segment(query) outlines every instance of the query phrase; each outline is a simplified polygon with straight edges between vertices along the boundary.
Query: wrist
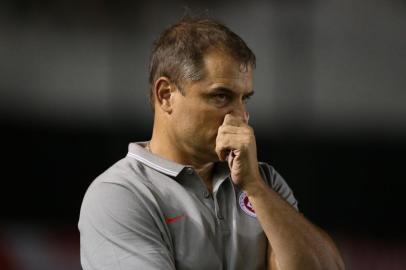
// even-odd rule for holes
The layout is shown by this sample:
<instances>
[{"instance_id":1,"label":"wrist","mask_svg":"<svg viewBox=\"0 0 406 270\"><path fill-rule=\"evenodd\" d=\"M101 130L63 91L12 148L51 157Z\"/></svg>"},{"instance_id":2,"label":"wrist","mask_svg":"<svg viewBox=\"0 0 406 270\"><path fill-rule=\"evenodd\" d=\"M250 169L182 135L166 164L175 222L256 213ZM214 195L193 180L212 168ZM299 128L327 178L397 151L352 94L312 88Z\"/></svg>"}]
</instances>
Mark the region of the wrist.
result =
<instances>
[{"instance_id":1,"label":"wrist","mask_svg":"<svg viewBox=\"0 0 406 270\"><path fill-rule=\"evenodd\" d=\"M267 186L263 180L261 176L257 176L241 188L247 193L248 198L249 197L253 197L257 196L266 190Z\"/></svg>"}]
</instances>

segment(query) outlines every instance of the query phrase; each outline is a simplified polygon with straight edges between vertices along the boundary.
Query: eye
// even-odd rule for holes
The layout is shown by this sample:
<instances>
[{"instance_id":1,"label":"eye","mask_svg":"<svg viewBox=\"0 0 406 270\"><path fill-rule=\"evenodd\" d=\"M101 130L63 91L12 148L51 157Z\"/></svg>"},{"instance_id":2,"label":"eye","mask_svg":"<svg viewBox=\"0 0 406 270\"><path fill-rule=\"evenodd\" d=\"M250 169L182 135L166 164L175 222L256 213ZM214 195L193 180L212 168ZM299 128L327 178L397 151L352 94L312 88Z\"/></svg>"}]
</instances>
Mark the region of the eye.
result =
<instances>
[{"instance_id":1,"label":"eye","mask_svg":"<svg viewBox=\"0 0 406 270\"><path fill-rule=\"evenodd\" d=\"M229 101L230 97L226 94L220 93L218 94L216 94L212 96L213 101L217 104L221 104L219 105L225 104Z\"/></svg>"},{"instance_id":2,"label":"eye","mask_svg":"<svg viewBox=\"0 0 406 270\"><path fill-rule=\"evenodd\" d=\"M251 95L247 95L249 96L245 96L242 98L243 102L243 103L247 103L251 97Z\"/></svg>"}]
</instances>

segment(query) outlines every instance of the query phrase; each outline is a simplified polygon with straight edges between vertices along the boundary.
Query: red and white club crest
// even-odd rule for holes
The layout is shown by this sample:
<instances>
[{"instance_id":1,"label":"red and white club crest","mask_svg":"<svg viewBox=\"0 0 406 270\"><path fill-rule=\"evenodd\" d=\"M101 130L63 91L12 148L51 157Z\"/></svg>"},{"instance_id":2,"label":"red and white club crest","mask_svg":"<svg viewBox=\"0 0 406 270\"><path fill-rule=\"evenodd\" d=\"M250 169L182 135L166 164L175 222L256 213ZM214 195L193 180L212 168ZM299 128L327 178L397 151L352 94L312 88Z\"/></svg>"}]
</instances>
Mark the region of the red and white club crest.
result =
<instances>
[{"instance_id":1,"label":"red and white club crest","mask_svg":"<svg viewBox=\"0 0 406 270\"><path fill-rule=\"evenodd\" d=\"M252 206L252 205L249 200L247 195L246 192L242 192L240 195L239 200L239 204L241 209L247 214L252 217L256 217L256 215L255 211Z\"/></svg>"}]
</instances>

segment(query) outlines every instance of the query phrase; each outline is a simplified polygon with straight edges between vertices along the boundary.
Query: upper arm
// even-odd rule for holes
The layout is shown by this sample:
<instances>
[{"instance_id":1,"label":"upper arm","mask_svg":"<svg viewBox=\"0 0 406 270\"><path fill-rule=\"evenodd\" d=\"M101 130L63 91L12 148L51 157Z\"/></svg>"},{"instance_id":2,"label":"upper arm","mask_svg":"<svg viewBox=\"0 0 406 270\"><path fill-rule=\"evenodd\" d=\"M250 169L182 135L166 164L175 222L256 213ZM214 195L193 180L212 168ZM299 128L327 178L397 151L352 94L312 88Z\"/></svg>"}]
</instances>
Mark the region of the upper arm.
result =
<instances>
[{"instance_id":1,"label":"upper arm","mask_svg":"<svg viewBox=\"0 0 406 270\"><path fill-rule=\"evenodd\" d=\"M158 227L150 206L141 198L125 187L117 184L107 183L99 183L88 191L83 201L79 223L81 247L81 262L84 269L118 269L122 270L137 269L175 269L173 258L167 243L163 239L161 231Z\"/></svg>"}]
</instances>

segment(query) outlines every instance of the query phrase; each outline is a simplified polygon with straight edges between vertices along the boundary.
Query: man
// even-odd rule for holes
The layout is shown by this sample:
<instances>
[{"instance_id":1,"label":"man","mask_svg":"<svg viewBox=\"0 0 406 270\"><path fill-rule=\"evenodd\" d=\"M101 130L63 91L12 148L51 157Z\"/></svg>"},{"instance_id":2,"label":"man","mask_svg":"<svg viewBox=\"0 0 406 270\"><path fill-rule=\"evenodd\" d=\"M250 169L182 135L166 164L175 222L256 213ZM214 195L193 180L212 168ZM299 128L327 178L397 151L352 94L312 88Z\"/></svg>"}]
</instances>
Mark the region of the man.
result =
<instances>
[{"instance_id":1,"label":"man","mask_svg":"<svg viewBox=\"0 0 406 270\"><path fill-rule=\"evenodd\" d=\"M81 261L84 269L245 269L344 269L342 260L334 244L327 235L304 218L297 210L297 202L285 181L271 166L257 161L256 144L253 130L248 124L248 114L244 105L253 92L252 78L255 65L255 56L240 37L221 24L211 20L187 18L165 30L154 44L150 66L151 105L154 111L154 125L150 142L130 144L128 155L110 168L92 183L86 194L82 205L79 226L81 237Z\"/></svg>"}]
</instances>

